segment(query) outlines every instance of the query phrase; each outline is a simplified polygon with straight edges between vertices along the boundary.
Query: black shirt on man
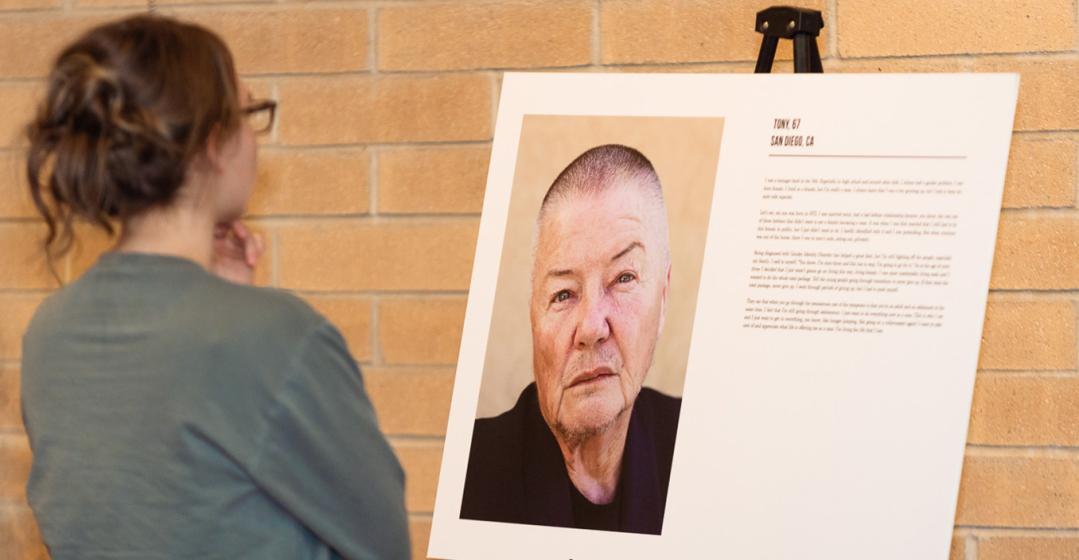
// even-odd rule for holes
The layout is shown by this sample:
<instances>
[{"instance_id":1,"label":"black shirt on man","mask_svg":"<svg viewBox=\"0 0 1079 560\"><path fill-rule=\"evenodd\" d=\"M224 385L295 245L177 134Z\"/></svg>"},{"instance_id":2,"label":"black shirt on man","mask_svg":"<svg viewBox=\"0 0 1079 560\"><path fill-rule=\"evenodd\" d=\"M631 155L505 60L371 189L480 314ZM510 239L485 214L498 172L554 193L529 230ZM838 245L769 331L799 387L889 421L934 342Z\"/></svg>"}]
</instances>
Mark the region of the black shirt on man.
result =
<instances>
[{"instance_id":1,"label":"black shirt on man","mask_svg":"<svg viewBox=\"0 0 1079 560\"><path fill-rule=\"evenodd\" d=\"M540 413L535 382L522 392L513 408L497 417L477 419L474 426L460 518L564 527L589 528L651 534L661 533L681 399L668 396L648 388L642 388L635 402L629 424L620 479L614 502L606 506L575 504L574 494L578 494L568 476L558 444Z\"/></svg>"}]
</instances>

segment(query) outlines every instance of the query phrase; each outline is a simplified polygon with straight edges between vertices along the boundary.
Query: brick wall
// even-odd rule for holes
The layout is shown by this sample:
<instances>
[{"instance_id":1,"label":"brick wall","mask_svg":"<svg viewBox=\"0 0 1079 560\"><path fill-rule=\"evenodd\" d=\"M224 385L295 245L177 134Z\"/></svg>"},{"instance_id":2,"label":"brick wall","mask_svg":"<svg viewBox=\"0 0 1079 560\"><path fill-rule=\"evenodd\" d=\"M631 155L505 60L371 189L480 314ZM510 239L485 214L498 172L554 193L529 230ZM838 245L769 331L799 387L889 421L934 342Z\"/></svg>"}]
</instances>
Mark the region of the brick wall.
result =
<instances>
[{"instance_id":1,"label":"brick wall","mask_svg":"<svg viewBox=\"0 0 1079 560\"><path fill-rule=\"evenodd\" d=\"M751 30L754 13L772 2L753 0L355 1L157 0L160 10L206 24L224 34L255 93L280 101L279 123L263 145L259 183L250 221L270 242L258 282L296 290L341 327L365 374L381 419L409 473L408 502L417 558L425 551L502 69L569 69L579 71L749 72L759 40ZM1076 196L1079 155L1079 11L1076 0L804 0L825 12L827 28L820 42L826 72L1018 71L1022 83L951 557L968 560L1079 558L1079 383L1076 303L1079 286L1079 213ZM19 339L32 310L55 285L34 258L41 227L33 218L16 171L20 163L16 137L38 94L49 59L60 45L94 23L143 8L140 0L0 0L0 343L0 558L28 559L45 557L23 491L30 458L18 413ZM75 278L106 244L92 233L63 266L67 279Z\"/></svg>"}]
</instances>

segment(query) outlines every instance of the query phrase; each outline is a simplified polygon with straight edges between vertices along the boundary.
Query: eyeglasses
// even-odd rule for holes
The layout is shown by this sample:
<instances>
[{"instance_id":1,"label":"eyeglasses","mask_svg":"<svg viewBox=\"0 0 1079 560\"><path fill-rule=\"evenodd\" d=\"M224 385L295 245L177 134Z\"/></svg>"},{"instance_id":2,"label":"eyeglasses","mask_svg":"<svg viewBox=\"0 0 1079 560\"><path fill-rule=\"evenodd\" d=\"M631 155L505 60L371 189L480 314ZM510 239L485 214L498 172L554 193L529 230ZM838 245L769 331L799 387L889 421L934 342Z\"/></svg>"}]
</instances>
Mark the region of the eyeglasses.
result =
<instances>
[{"instance_id":1,"label":"eyeglasses","mask_svg":"<svg viewBox=\"0 0 1079 560\"><path fill-rule=\"evenodd\" d=\"M276 101L270 100L259 100L242 109L243 113L248 120L252 128L255 133L265 133L270 131L273 126L276 106Z\"/></svg>"}]
</instances>

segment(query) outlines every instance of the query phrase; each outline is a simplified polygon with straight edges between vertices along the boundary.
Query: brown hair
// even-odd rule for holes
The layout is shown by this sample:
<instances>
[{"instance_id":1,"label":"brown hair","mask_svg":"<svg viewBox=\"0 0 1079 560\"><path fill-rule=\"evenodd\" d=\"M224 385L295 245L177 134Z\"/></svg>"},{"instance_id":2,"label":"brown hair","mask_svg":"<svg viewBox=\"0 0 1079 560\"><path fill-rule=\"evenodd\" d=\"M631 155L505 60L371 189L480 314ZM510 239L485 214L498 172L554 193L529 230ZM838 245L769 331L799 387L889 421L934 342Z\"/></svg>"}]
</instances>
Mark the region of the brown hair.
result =
<instances>
[{"instance_id":1,"label":"brown hair","mask_svg":"<svg viewBox=\"0 0 1079 560\"><path fill-rule=\"evenodd\" d=\"M32 199L49 229L44 247L49 263L69 250L73 241L73 219L82 218L112 234L115 220L123 220L149 208L170 204L183 183L187 168L204 147L211 132L216 126L224 136L236 131L241 117L234 64L226 44L215 34L202 27L159 16L139 15L94 27L59 54L48 77L47 95L26 131L30 142L26 168Z\"/></svg>"}]
</instances>

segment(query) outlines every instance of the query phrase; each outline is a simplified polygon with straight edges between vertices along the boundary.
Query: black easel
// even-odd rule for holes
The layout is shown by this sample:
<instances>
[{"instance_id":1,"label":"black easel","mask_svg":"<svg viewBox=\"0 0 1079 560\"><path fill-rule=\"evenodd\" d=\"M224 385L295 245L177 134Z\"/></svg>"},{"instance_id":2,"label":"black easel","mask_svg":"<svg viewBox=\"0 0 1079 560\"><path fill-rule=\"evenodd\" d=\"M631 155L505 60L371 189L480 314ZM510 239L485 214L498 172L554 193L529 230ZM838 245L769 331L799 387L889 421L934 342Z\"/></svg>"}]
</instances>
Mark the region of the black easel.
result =
<instances>
[{"instance_id":1,"label":"black easel","mask_svg":"<svg viewBox=\"0 0 1079 560\"><path fill-rule=\"evenodd\" d=\"M824 26L823 18L820 11L786 6L774 6L756 13L756 31L763 34L762 41L754 73L770 73L773 63L779 39L794 39L794 69L796 73L819 73L823 72L820 56L816 41L820 31Z\"/></svg>"}]
</instances>

